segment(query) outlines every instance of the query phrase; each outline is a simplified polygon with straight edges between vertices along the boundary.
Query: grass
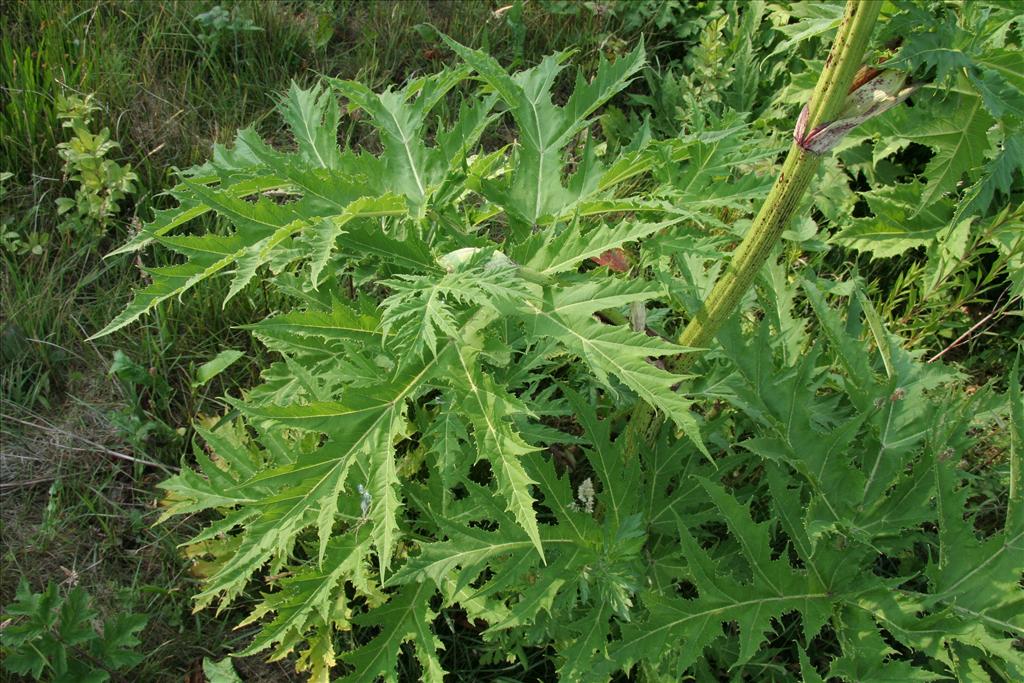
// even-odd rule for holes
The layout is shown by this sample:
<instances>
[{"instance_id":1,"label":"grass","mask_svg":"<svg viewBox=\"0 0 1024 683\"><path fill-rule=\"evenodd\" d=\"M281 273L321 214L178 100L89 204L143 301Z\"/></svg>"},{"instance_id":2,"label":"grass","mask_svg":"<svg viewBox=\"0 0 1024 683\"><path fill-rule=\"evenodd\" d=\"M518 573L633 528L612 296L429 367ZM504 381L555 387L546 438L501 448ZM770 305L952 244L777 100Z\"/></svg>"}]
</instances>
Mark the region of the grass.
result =
<instances>
[{"instance_id":1,"label":"grass","mask_svg":"<svg viewBox=\"0 0 1024 683\"><path fill-rule=\"evenodd\" d=\"M634 42L648 27L627 14L572 8L557 14L558 3L530 2L498 14L499 3L463 0L360 2L353 0L265 0L221 3L241 22L250 21L259 31L223 31L213 38L195 18L213 5L210 1L22 0L5 5L1 50L0 171L8 171L0 212L5 231L49 236L40 255L0 251L0 413L3 417L0 452L0 604L8 604L22 575L39 591L50 580L87 588L101 609L145 611L151 619L144 633L146 660L132 675L136 681L176 680L197 675L203 656L219 658L246 642L251 630L230 631L234 615L191 614L190 598L197 583L176 548L196 521L154 527L158 483L188 450L192 418L225 412L218 397L254 383L263 352L238 328L280 305L272 293L251 286L222 309L225 280L191 291L187 303L162 306L140 323L93 343L86 339L117 314L145 277L131 257L101 258L169 199L159 193L173 182L172 171L204 160L212 144L229 142L236 129L252 124L272 139L279 133L273 105L292 80L306 85L320 74L358 79L377 90L444 66L451 58L435 36L439 30L466 44L485 48L504 64L532 64L545 54L574 47L574 60L588 70L601 54ZM934 289L923 289L920 258L879 265L858 262L884 317L909 331L917 347L937 354L967 328L1001 305L1005 263L991 254L980 263L954 264ZM54 200L73 194L55 150L66 134L55 115L58 97L93 92L103 109L97 119L121 146L111 157L132 167L139 177L138 190L110 231L99 240L78 239L61 231ZM456 623L439 627L459 680L536 680L551 666L541 653L528 653L529 670L508 665L504 653L490 653L493 664L480 664L484 645ZM948 352L951 359L970 361L980 378L1005 374L1007 353L1022 336L1021 319L1011 308L994 317L972 338ZM195 368L226 347L246 351L246 358L205 386L193 387ZM298 680L290 663L267 664L250 657L237 663L244 681ZM135 371L112 376L109 371L116 351L125 353ZM348 141L362 140L359 124L348 120ZM666 44L663 58L684 54L678 42ZM148 264L165 256L145 254Z\"/></svg>"}]
</instances>

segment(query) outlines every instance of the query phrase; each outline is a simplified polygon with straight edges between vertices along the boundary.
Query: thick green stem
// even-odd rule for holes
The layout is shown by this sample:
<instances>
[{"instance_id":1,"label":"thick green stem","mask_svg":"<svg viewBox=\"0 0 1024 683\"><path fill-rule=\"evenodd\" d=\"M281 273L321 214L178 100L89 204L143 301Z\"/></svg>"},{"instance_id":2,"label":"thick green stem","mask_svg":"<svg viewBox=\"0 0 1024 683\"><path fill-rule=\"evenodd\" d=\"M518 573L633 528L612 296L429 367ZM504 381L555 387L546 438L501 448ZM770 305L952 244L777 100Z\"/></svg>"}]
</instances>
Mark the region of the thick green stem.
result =
<instances>
[{"instance_id":1,"label":"thick green stem","mask_svg":"<svg viewBox=\"0 0 1024 683\"><path fill-rule=\"evenodd\" d=\"M781 172L747 234L735 252L727 268L705 301L700 312L690 321L680 337L679 344L695 349L706 348L724 323L735 311L788 224L819 166L820 156L804 149L794 141L783 164ZM812 131L820 124L834 120L842 108L861 63L881 6L879 0L848 0L844 16L825 66L809 102L805 130ZM625 458L629 458L652 445L661 425L660 416L647 403L639 403L626 428ZM677 371L685 370L695 357L692 352L671 361L670 369Z\"/></svg>"}]
</instances>

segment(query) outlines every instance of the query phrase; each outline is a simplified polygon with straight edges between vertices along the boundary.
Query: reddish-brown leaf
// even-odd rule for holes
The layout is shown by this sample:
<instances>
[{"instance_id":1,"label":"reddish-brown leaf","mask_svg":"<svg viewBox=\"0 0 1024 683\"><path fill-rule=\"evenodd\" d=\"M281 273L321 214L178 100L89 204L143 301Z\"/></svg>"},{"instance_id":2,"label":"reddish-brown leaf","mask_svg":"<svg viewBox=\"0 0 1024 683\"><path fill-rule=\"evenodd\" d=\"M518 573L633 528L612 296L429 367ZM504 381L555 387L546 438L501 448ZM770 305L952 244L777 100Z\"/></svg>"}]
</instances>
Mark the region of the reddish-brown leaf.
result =
<instances>
[{"instance_id":1,"label":"reddish-brown leaf","mask_svg":"<svg viewBox=\"0 0 1024 683\"><path fill-rule=\"evenodd\" d=\"M631 265L630 259L627 253L621 248L614 248L603 253L597 257L590 259L599 265L606 266L611 270L617 272L624 272L628 271Z\"/></svg>"}]
</instances>

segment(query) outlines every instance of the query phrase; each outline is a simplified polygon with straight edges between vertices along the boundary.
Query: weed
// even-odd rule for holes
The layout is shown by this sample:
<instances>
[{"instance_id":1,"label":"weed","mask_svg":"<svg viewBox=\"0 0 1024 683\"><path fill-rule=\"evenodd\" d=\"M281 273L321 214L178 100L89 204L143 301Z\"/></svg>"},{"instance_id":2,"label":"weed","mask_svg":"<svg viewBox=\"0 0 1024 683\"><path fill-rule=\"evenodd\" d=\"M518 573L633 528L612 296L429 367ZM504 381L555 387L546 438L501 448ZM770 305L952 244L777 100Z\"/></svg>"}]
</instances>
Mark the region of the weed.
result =
<instances>
[{"instance_id":1,"label":"weed","mask_svg":"<svg viewBox=\"0 0 1024 683\"><path fill-rule=\"evenodd\" d=\"M143 660L144 656L134 650L140 643L137 635L145 626L147 619L144 615L121 613L105 621L99 631L94 629L93 622L97 616L87 592L79 587L73 587L62 598L56 584L50 583L42 594L33 594L24 579L19 585L16 599L1 617L4 621L3 668L16 673L31 674L37 681L44 677L49 680L107 681L114 672L130 670Z\"/></svg>"},{"instance_id":2,"label":"weed","mask_svg":"<svg viewBox=\"0 0 1024 683\"><path fill-rule=\"evenodd\" d=\"M3 564L0 599L13 601L18 576L30 576L35 592L75 575L102 613L116 604L151 615L137 680L179 680L265 636L272 617L231 632L230 627L296 584L296 575L260 571L222 615L190 614L189 596L210 580L218 558L196 546L193 566L179 560L176 545L219 518L223 507L153 527L152 489L198 432L247 445L265 467L284 467L275 424L240 413L266 390L285 402L356 400L417 355L441 352L474 306L504 305L500 286L573 287L604 276L663 292L598 312L599 325L673 338L694 315L771 180L774 164L812 87L838 16L833 5L779 2L663 4L676 17L658 28L656 7L614 2L525 2L508 8L463 2L222 2L231 30L196 21L211 2L24 1L4 14L2 107L5 247L2 254ZM942 601L957 556L1007 558L997 546L1012 518L1014 437L997 391L1014 390L1008 362L1019 343L1019 194L1012 81L1017 37L1007 7L943 6L938 18L904 2L883 8L884 24L907 39L902 52L878 50L927 85L912 97L913 117L890 111L887 126L863 125L824 163L802 221L783 234L782 263L769 263L735 319L682 385L716 468L669 427L642 457L654 471L638 510L614 483L634 480L602 455L618 451L625 418L642 395L556 339L528 337L514 314L486 326L475 367L499 387L491 395L529 406L497 424L543 451L521 455L549 566L524 553L490 559L468 587L446 584L426 604L441 666L462 680L548 679L574 670L565 644L584 640L584 625L609 626L607 648L594 647L593 677L625 663L622 637L650 646L663 605L687 609L713 591L695 575L704 550L721 578L751 590L757 569L788 557L790 581L842 552L842 564L873 580L901 580L896 608L880 593L867 624L849 598L812 638L794 611L769 622L762 642L757 626L727 624L689 672L700 679L876 675L847 654L913 607L937 620L962 618L977 594ZM181 268L184 256L148 248L138 260L98 255L140 231L155 209L173 211L179 198L157 192L238 129L252 125L274 154L295 155L297 143L271 108L293 80L305 92L323 76L358 81L372 93L440 69L465 70L438 32L521 68L570 45L584 74L595 73L601 56L622 61L639 38L644 29L654 68L624 91L602 118L564 145L546 190L589 191L566 178L592 178L616 159L652 153L654 159L618 178L599 215L586 203L552 221L537 215L536 244L557 234L602 236L621 222L679 221L582 260L577 269L539 278L524 267L507 276L490 252L510 248L527 233L515 177L528 130L498 104L473 151L424 205L434 232L420 236L410 216L352 214L315 277L302 260L233 291L234 274L202 283L181 303L167 300L142 323L87 342L135 289L160 278L136 267ZM408 575L449 542L527 533L494 492L503 471L475 459L481 425L466 420L457 371L436 379L392 422L400 503L393 564ZM61 176L59 100L96 93L95 124L121 146L106 157L140 176L98 245L59 239L55 199L75 193ZM911 224L887 205L893 187L938 179L932 160L947 153L924 137L896 151L887 143L912 138L942 110L944 86L951 106L979 100L993 118L981 163L962 172L963 185L931 194L970 209L968 226L944 224L911 247L864 227ZM274 340L242 326L297 314L336 316L335 299L365 323L386 311L396 345L333 353L348 363L339 384L307 355L333 343L315 337ZM854 432L840 468L845 485L873 466L865 459L877 443L895 445L878 467L904 463L876 510L844 508L831 518L821 510L822 482L807 478L798 465L844 425ZM936 675L952 657L967 677L979 667L1000 673L991 642L947 641L946 653L930 649L903 621L869 644L892 648L885 675ZM330 542L382 533L381 450L353 465ZM399 163L363 89L348 86L334 135L348 152ZM461 77L413 136L431 150L468 102L493 92ZM364 651L376 632L365 626L417 584L377 587L389 603L353 602L354 627L334 634L334 649ZM350 243L372 224L400 244L426 239L433 265L419 269ZM567 560L549 545L570 519L592 533L581 543L601 556L563 576L552 573ZM290 680L302 648L277 662L234 659L242 680ZM284 571L314 571L319 534L303 530ZM916 503L897 534L874 536L871 515L895 514L900 491ZM232 216L193 220L173 238L231 237ZM631 546L628 518L634 511L648 521L641 563L599 549ZM394 650L398 675L414 680L431 672L416 660L431 648L404 643ZM566 69L549 84L552 101L564 105L574 89ZM941 53L963 62L959 84L928 56ZM245 354L217 374L205 363L226 348ZM220 460L222 449L200 436L195 461ZM737 548L766 539L772 555L754 561ZM943 363L962 361L977 380L964 387ZM927 491L956 492L950 507L931 511ZM681 536L677 513L698 547L673 556ZM285 207L301 198L291 188L265 200ZM372 544L365 575L380 578L380 557ZM594 488L592 516L579 492L585 480ZM414 337L411 316L420 313L431 329ZM308 434L296 449L306 457L319 446ZM589 617L597 604L615 607L605 621ZM896 420L895 432L882 432L881 408ZM119 349L121 380L105 374ZM653 676L648 662L627 674ZM904 443L900 429L924 429ZM389 188L407 198L410 184Z\"/></svg>"},{"instance_id":3,"label":"weed","mask_svg":"<svg viewBox=\"0 0 1024 683\"><path fill-rule=\"evenodd\" d=\"M162 520L203 512L214 518L185 548L202 583L194 599L198 609L247 602L255 584L269 584L240 625L260 624L243 654L289 658L314 681L334 675L444 680L441 634L461 615L459 630L479 630L526 668L537 651L562 680L604 680L639 668L665 678L774 675L788 678L943 675L970 680L953 650L976 666L1017 672L1022 664L1010 647L1012 633L981 615L1009 613L1019 604L1020 456L1011 448L1008 513L978 538L969 511L1000 495L962 482L954 458L970 449L968 428L978 420L1009 417L1014 434L1024 430L1017 370L1005 397L985 388L955 401L957 373L924 361L887 328L857 281L824 281L811 267L790 282L776 265L769 286L750 292L827 154L857 125L900 104L913 89L907 72L858 71L881 6L850 2L814 93L800 115L777 180L771 185L742 171L775 151L771 142L722 115L689 135L658 141L644 135L599 155L590 133L596 110L624 89L642 68L643 46L600 65L592 78L577 77L562 106L553 102L564 55L511 75L490 55L441 37L465 64L376 93L360 81L333 79L306 89L293 84L279 108L292 144L272 146L249 127L205 165L184 171L173 191L179 206L161 214L119 251L162 245L183 259L173 270L160 271L97 336L116 333L212 276L230 275L226 301L260 281L281 292L288 308L245 327L276 356L222 420L197 425L196 465L165 481ZM359 149L338 148L338 94L377 136ZM725 217L757 199L763 205L723 270ZM183 222L208 211L232 223L228 234L180 234ZM488 149L484 132L504 116L516 125L514 144ZM471 74L487 85L466 92L457 110L441 108ZM905 204L933 213L927 180ZM580 457L554 457L570 445Z\"/></svg>"},{"instance_id":4,"label":"weed","mask_svg":"<svg viewBox=\"0 0 1024 683\"><path fill-rule=\"evenodd\" d=\"M57 146L60 157L64 160L64 174L70 180L78 184L74 199L62 198L57 199L58 214L64 217L58 229L66 235L66 239L96 243L104 236L109 222L119 211L119 202L134 192L137 177L127 165L122 165L104 157L120 145L110 139L109 128L103 128L97 133L89 131L92 115L98 108L89 97L58 98L57 117L62 120L62 126L73 133L73 137Z\"/></svg>"}]
</instances>

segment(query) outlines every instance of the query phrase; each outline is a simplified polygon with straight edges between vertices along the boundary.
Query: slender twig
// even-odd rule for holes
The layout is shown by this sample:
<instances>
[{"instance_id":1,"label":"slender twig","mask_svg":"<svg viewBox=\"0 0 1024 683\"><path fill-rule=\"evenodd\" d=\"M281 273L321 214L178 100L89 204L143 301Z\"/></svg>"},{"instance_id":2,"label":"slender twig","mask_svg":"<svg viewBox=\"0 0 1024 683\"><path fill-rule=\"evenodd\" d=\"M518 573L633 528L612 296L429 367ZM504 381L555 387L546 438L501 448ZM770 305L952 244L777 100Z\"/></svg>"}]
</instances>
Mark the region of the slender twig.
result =
<instances>
[{"instance_id":1,"label":"slender twig","mask_svg":"<svg viewBox=\"0 0 1024 683\"><path fill-rule=\"evenodd\" d=\"M932 363L939 359L949 351L958 346L965 341L979 328L991 319L1004 311L1006 307L1000 307L997 301L997 306L990 312L942 350L930 358L926 363Z\"/></svg>"},{"instance_id":2,"label":"slender twig","mask_svg":"<svg viewBox=\"0 0 1024 683\"><path fill-rule=\"evenodd\" d=\"M26 341L47 345L51 347L59 349L74 356L83 362L87 362L85 358L65 347L48 341L29 337L25 337Z\"/></svg>"},{"instance_id":3,"label":"slender twig","mask_svg":"<svg viewBox=\"0 0 1024 683\"><path fill-rule=\"evenodd\" d=\"M169 472L180 472L180 468L172 465L167 465L154 461L144 459L118 452L78 434L61 429L47 422L46 426L34 422L23 420L6 414L3 418L29 427L46 430L75 439L87 444L96 450L115 458L134 463L162 469Z\"/></svg>"},{"instance_id":4,"label":"slender twig","mask_svg":"<svg viewBox=\"0 0 1024 683\"><path fill-rule=\"evenodd\" d=\"M0 489L29 487L44 483L53 482L57 477L55 476L49 476L35 479L7 482L0 483Z\"/></svg>"}]
</instances>

